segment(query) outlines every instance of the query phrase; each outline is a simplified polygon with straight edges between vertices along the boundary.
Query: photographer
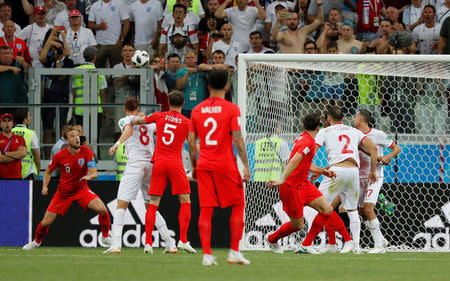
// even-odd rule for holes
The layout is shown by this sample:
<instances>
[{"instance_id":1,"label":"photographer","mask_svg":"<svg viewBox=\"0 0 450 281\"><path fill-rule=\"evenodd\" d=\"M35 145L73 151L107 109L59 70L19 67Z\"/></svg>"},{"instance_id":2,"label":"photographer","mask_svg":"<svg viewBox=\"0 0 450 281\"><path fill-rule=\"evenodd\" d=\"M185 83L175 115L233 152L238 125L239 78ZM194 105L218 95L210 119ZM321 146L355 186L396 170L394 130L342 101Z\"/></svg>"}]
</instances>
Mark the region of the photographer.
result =
<instances>
[{"instance_id":1,"label":"photographer","mask_svg":"<svg viewBox=\"0 0 450 281\"><path fill-rule=\"evenodd\" d=\"M217 31L218 22L217 18L213 15L207 15L206 24L207 22L207 30L203 36L202 36L200 44L200 52L199 61L201 61L204 63L210 63L210 60L212 52L212 47L213 43L219 41L224 36Z\"/></svg>"}]
</instances>

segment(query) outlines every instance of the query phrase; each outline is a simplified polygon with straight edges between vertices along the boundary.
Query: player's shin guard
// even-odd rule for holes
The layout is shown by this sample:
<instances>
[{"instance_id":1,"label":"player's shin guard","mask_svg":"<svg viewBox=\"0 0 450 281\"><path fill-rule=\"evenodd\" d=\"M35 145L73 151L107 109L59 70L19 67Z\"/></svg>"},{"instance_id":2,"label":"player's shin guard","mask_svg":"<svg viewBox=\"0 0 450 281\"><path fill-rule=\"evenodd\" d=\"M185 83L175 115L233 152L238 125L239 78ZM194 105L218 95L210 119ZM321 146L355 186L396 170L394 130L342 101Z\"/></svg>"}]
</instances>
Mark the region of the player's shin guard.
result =
<instances>
[{"instance_id":1,"label":"player's shin guard","mask_svg":"<svg viewBox=\"0 0 450 281\"><path fill-rule=\"evenodd\" d=\"M102 234L103 237L109 237L110 224L110 220L109 213L107 212L103 214L99 214L99 216L98 218Z\"/></svg>"},{"instance_id":2,"label":"player's shin guard","mask_svg":"<svg viewBox=\"0 0 450 281\"><path fill-rule=\"evenodd\" d=\"M327 234L328 240L328 244L331 245L335 245L336 243L336 237L335 233L336 229L328 224L327 224L325 228Z\"/></svg>"},{"instance_id":3,"label":"player's shin guard","mask_svg":"<svg viewBox=\"0 0 450 281\"><path fill-rule=\"evenodd\" d=\"M158 206L151 204L149 204L146 212L145 221L146 242L145 244L148 244L152 246L152 234L155 224L156 217L156 213L158 208Z\"/></svg>"},{"instance_id":4,"label":"player's shin guard","mask_svg":"<svg viewBox=\"0 0 450 281\"><path fill-rule=\"evenodd\" d=\"M358 211L350 211L348 212L347 212L350 222L350 230L352 234L353 242L354 240L355 245L359 246L360 237L361 223L359 216Z\"/></svg>"},{"instance_id":5,"label":"player's shin guard","mask_svg":"<svg viewBox=\"0 0 450 281\"><path fill-rule=\"evenodd\" d=\"M159 232L162 238L165 242L167 242L169 241L171 237L168 229L167 226L166 222L162 216L157 210L156 213L154 224ZM151 205L150 203L149 208ZM158 208L157 206L156 209Z\"/></svg>"},{"instance_id":6,"label":"player's shin guard","mask_svg":"<svg viewBox=\"0 0 450 281\"><path fill-rule=\"evenodd\" d=\"M312 243L314 239L323 229L323 228L327 223L330 217L330 215L322 213L319 213L315 218L309 231L307 235L302 244L304 246L310 246Z\"/></svg>"},{"instance_id":7,"label":"player's shin guard","mask_svg":"<svg viewBox=\"0 0 450 281\"><path fill-rule=\"evenodd\" d=\"M126 210L124 209L117 209L115 210L114 211L114 221L112 225L112 231L113 245L116 246L121 247L123 227L124 226L125 214Z\"/></svg>"},{"instance_id":8,"label":"player's shin guard","mask_svg":"<svg viewBox=\"0 0 450 281\"><path fill-rule=\"evenodd\" d=\"M35 236L35 242L39 243L39 245L42 241L44 237L48 232L49 231L49 227L44 227L42 226L42 222L40 222L37 228Z\"/></svg>"},{"instance_id":9,"label":"player's shin guard","mask_svg":"<svg viewBox=\"0 0 450 281\"><path fill-rule=\"evenodd\" d=\"M202 246L203 252L206 255L212 255L211 248L210 249L211 231L211 221L213 213L214 208L212 207L202 207L200 211L200 214L198 222L199 232Z\"/></svg>"},{"instance_id":10,"label":"player's shin guard","mask_svg":"<svg viewBox=\"0 0 450 281\"><path fill-rule=\"evenodd\" d=\"M288 236L293 233L297 231L291 224L292 223L288 222L281 225L281 226L277 231L268 236L268 238L269 242L273 244L278 242L277 241L280 239Z\"/></svg>"},{"instance_id":11,"label":"player's shin guard","mask_svg":"<svg viewBox=\"0 0 450 281\"><path fill-rule=\"evenodd\" d=\"M191 204L186 202L187 203L181 203L179 213L179 218L178 216L179 221L180 233L180 238L181 242L185 243L188 241L187 238L187 233L191 217Z\"/></svg>"},{"instance_id":12,"label":"player's shin guard","mask_svg":"<svg viewBox=\"0 0 450 281\"><path fill-rule=\"evenodd\" d=\"M328 225L329 225L335 228L335 229L343 238L345 243L351 240L352 240L342 220L339 216L334 210L333 212L330 216L330 221L329 219Z\"/></svg>"},{"instance_id":13,"label":"player's shin guard","mask_svg":"<svg viewBox=\"0 0 450 281\"><path fill-rule=\"evenodd\" d=\"M241 239L243 234L244 224L244 205L239 205L241 206L233 206L232 208L232 212L230 220L231 243L231 249L237 251L239 251L239 242Z\"/></svg>"}]
</instances>

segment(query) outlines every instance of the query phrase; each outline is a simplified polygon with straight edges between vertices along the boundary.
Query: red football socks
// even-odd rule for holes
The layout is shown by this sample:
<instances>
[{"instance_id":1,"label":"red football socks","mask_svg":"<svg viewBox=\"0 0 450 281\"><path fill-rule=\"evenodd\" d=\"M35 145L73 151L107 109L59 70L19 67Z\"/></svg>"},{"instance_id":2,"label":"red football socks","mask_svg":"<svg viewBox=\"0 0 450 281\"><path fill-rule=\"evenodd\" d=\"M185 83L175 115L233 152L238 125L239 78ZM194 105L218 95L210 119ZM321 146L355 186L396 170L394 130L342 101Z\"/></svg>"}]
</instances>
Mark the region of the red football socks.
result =
<instances>
[{"instance_id":1,"label":"red football socks","mask_svg":"<svg viewBox=\"0 0 450 281\"><path fill-rule=\"evenodd\" d=\"M342 236L345 242L352 240L342 220L339 216L334 210L332 214L331 214L329 222L330 226L334 227Z\"/></svg>"},{"instance_id":2,"label":"red football socks","mask_svg":"<svg viewBox=\"0 0 450 281\"><path fill-rule=\"evenodd\" d=\"M239 241L241 240L243 232L244 226L244 205L239 205L241 206L233 206L232 209L232 213L230 219L231 244L231 249L237 251L239 251Z\"/></svg>"},{"instance_id":3,"label":"red football socks","mask_svg":"<svg viewBox=\"0 0 450 281\"><path fill-rule=\"evenodd\" d=\"M41 243L44 237L48 232L49 231L49 227L44 227L42 226L42 222L40 222L37 228L35 236L35 240L37 243Z\"/></svg>"},{"instance_id":4,"label":"red football socks","mask_svg":"<svg viewBox=\"0 0 450 281\"><path fill-rule=\"evenodd\" d=\"M328 224L325 228L328 238L328 244L333 245L337 244L336 243L336 237L335 233L336 229L333 227L329 225Z\"/></svg>"},{"instance_id":5,"label":"red football socks","mask_svg":"<svg viewBox=\"0 0 450 281\"><path fill-rule=\"evenodd\" d=\"M211 255L212 254L210 246L211 236L211 221L214 209L213 207L201 207L199 219L198 224L200 237L203 251L204 255L205 254Z\"/></svg>"},{"instance_id":6,"label":"red football socks","mask_svg":"<svg viewBox=\"0 0 450 281\"><path fill-rule=\"evenodd\" d=\"M99 214L99 216L98 218L102 234L103 237L109 237L110 224L110 220L109 213L107 212L104 214Z\"/></svg>"},{"instance_id":7,"label":"red football socks","mask_svg":"<svg viewBox=\"0 0 450 281\"><path fill-rule=\"evenodd\" d=\"M178 221L179 219L180 236L180 240L184 243L188 242L187 238L187 234L191 217L191 204L186 202L187 203L181 203L180 206L179 214Z\"/></svg>"},{"instance_id":8,"label":"red football socks","mask_svg":"<svg viewBox=\"0 0 450 281\"><path fill-rule=\"evenodd\" d=\"M295 228L293 228L290 222L288 222L281 225L281 226L278 230L270 235L269 235L268 239L270 243L275 243L280 239L288 236L293 233L297 231Z\"/></svg>"},{"instance_id":9,"label":"red football socks","mask_svg":"<svg viewBox=\"0 0 450 281\"><path fill-rule=\"evenodd\" d=\"M158 208L158 206L151 204L149 204L146 212L145 223L146 240L146 244L148 244L152 246L152 234L155 224L156 216L156 212Z\"/></svg>"},{"instance_id":10,"label":"red football socks","mask_svg":"<svg viewBox=\"0 0 450 281\"><path fill-rule=\"evenodd\" d=\"M330 215L322 213L319 213L315 218L309 231L307 235L302 244L304 246L310 246L312 243L315 237L321 232L323 228L327 223L330 218Z\"/></svg>"}]
</instances>

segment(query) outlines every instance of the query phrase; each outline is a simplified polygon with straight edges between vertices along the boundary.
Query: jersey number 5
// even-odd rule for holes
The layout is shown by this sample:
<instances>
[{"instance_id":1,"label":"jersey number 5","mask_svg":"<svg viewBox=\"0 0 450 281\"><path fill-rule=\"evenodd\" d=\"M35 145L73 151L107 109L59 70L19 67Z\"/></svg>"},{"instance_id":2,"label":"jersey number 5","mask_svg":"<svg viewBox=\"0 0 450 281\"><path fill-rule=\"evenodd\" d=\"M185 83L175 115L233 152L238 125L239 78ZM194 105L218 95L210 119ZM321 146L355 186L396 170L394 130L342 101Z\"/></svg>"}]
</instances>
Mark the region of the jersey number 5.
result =
<instances>
[{"instance_id":1,"label":"jersey number 5","mask_svg":"<svg viewBox=\"0 0 450 281\"><path fill-rule=\"evenodd\" d=\"M142 125L140 125L139 130L140 134L139 139L142 145L148 145L150 140L150 138L147 133L148 132L146 127Z\"/></svg>"},{"instance_id":2,"label":"jersey number 5","mask_svg":"<svg viewBox=\"0 0 450 281\"><path fill-rule=\"evenodd\" d=\"M176 125L168 124L166 124L164 128L164 133L169 134L170 136L169 140L165 137L166 136L162 137L162 140L165 145L169 145L173 142L174 138L174 134L172 130L171 129L175 130L177 127Z\"/></svg>"},{"instance_id":3,"label":"jersey number 5","mask_svg":"<svg viewBox=\"0 0 450 281\"><path fill-rule=\"evenodd\" d=\"M352 150L348 150L348 147L350 143L350 138L346 135L340 135L338 138L338 139L341 143L345 138L345 144L342 150L342 154L350 154L354 152Z\"/></svg>"},{"instance_id":4,"label":"jersey number 5","mask_svg":"<svg viewBox=\"0 0 450 281\"><path fill-rule=\"evenodd\" d=\"M205 128L209 127L210 122L212 125L211 129L209 131L206 136L205 141L206 145L216 145L218 144L217 140L211 140L211 136L215 131L217 128L217 123L215 119L211 117L210 117L205 120L204 125Z\"/></svg>"}]
</instances>

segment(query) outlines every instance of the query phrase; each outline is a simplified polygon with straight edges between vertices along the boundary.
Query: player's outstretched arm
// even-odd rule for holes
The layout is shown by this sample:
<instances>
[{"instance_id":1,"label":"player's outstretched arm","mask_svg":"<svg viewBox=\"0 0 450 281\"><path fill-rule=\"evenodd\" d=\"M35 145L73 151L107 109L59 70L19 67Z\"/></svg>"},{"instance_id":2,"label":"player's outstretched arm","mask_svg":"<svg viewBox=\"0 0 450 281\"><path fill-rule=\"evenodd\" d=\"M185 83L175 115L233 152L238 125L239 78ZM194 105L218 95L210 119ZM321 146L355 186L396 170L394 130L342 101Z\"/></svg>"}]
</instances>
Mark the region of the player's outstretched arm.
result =
<instances>
[{"instance_id":1,"label":"player's outstretched arm","mask_svg":"<svg viewBox=\"0 0 450 281\"><path fill-rule=\"evenodd\" d=\"M371 168L369 176L369 179L370 183L375 183L377 179L376 171L377 157L377 148L376 146L370 138L365 137L362 141L361 145L363 149L370 152L371 162Z\"/></svg>"},{"instance_id":2,"label":"player's outstretched arm","mask_svg":"<svg viewBox=\"0 0 450 281\"><path fill-rule=\"evenodd\" d=\"M391 153L388 154L380 157L379 158L378 160L384 165L388 165L390 164L390 160L394 157L395 157L400 154L401 150L400 146L399 146L394 142L391 148L392 149Z\"/></svg>"},{"instance_id":3,"label":"player's outstretched arm","mask_svg":"<svg viewBox=\"0 0 450 281\"><path fill-rule=\"evenodd\" d=\"M192 177L195 178L196 178L196 174L195 172L197 159L196 157L197 153L196 140L197 138L196 133L192 132L189 132L188 137L188 145L189 155L191 163L191 166L193 170L192 173Z\"/></svg>"},{"instance_id":4,"label":"player's outstretched arm","mask_svg":"<svg viewBox=\"0 0 450 281\"><path fill-rule=\"evenodd\" d=\"M126 125L124 128L122 133L119 139L109 150L109 154L112 155L114 154L120 145L122 143L132 136L133 132L133 129L131 125Z\"/></svg>"},{"instance_id":5,"label":"player's outstretched arm","mask_svg":"<svg viewBox=\"0 0 450 281\"><path fill-rule=\"evenodd\" d=\"M41 194L45 196L48 195L48 185L50 181L51 177L51 174L52 172L48 167L44 173L43 178L43 185L42 189Z\"/></svg>"},{"instance_id":6,"label":"player's outstretched arm","mask_svg":"<svg viewBox=\"0 0 450 281\"><path fill-rule=\"evenodd\" d=\"M98 176L98 172L96 167L89 167L88 170L88 174L84 176L80 179L80 181L85 180L92 180L97 178Z\"/></svg>"},{"instance_id":7,"label":"player's outstretched arm","mask_svg":"<svg viewBox=\"0 0 450 281\"><path fill-rule=\"evenodd\" d=\"M244 165L244 181L249 181L251 176L250 173L250 169L249 167L247 153L244 139L243 138L240 130L238 131L232 131L233 139L233 141L235 145L237 153L239 156Z\"/></svg>"},{"instance_id":8,"label":"player's outstretched arm","mask_svg":"<svg viewBox=\"0 0 450 281\"><path fill-rule=\"evenodd\" d=\"M335 178L336 177L336 173L334 171L327 169L322 168L314 164L311 164L311 166L310 171L315 174L321 175L322 174L326 176L331 178Z\"/></svg>"},{"instance_id":9,"label":"player's outstretched arm","mask_svg":"<svg viewBox=\"0 0 450 281\"><path fill-rule=\"evenodd\" d=\"M299 153L296 153L289 161L286 167L280 180L278 181L274 181L272 180L267 183L267 188L272 188L283 184L292 172L296 169L303 158L303 155Z\"/></svg>"}]
</instances>

